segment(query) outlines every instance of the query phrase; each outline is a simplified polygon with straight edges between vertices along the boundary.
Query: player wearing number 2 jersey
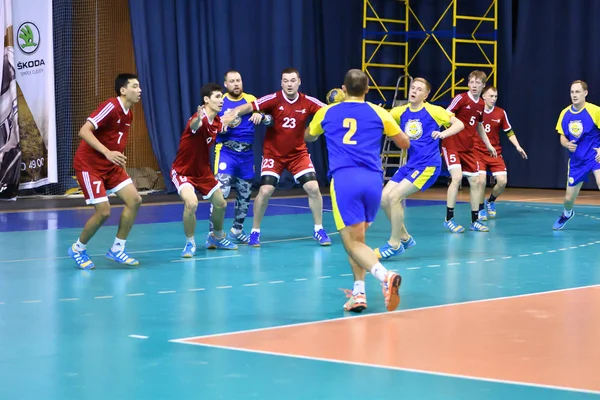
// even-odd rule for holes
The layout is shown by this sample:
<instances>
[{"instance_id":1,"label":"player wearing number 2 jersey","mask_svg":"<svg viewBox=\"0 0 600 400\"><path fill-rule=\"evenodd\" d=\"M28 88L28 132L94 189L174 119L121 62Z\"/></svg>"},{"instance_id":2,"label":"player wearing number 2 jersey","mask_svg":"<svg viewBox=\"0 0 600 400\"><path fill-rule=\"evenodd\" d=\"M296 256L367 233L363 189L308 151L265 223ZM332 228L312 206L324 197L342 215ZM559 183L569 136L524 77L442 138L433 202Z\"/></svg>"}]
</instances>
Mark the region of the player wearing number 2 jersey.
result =
<instances>
[{"instance_id":1,"label":"player wearing number 2 jersey","mask_svg":"<svg viewBox=\"0 0 600 400\"><path fill-rule=\"evenodd\" d=\"M469 77L468 83L469 91L458 95L454 98L447 110L454 114L464 125L464 130L458 134L447 138L442 141L442 149L445 161L452 179L447 192L447 211L444 226L454 233L464 233L464 228L454 220L454 209L460 185L463 175L467 176L470 185L471 223L470 229L474 231L485 232L490 230L479 221L479 204L480 194L483 186L479 179L479 169L478 162L472 148L474 140L478 140L475 136L479 135L490 152L495 156L495 150L491 145L481 125L483 116L484 102L480 96L487 77L483 71L472 71Z\"/></svg>"},{"instance_id":2,"label":"player wearing number 2 jersey","mask_svg":"<svg viewBox=\"0 0 600 400\"><path fill-rule=\"evenodd\" d=\"M354 289L346 291L349 300L343 305L345 311L360 312L367 308L365 286L366 271L370 271L382 284L386 308L390 311L396 309L400 301L398 292L401 282L400 274L387 270L377 259L374 252L364 243L367 227L374 220L380 205L383 181L383 174L380 157L381 139L382 134L390 136L397 146L406 150L410 145L409 140L389 113L380 107L364 101L368 88L368 80L366 74L359 70L350 70L346 74L342 88L346 94L345 101L327 106L318 111L305 135L306 141L315 141L319 135L324 134L327 144L329 159L329 174L331 178L331 195L335 222L349 257L354 276Z\"/></svg>"},{"instance_id":3,"label":"player wearing number 2 jersey","mask_svg":"<svg viewBox=\"0 0 600 400\"><path fill-rule=\"evenodd\" d=\"M479 164L479 174L484 177L484 190L481 191L480 206L483 204L483 210L480 214L482 220L496 217L496 212L495 201L503 192L507 183L507 170L502 155L502 148L500 144L500 130L504 131L511 142L522 157L527 160L527 154L520 146L516 136L509 122L506 112L502 108L495 106L498 96L498 90L493 86L487 86L482 93L482 97L485 103L482 124L490 142L497 152L497 157L491 157L485 146L481 140L476 140L474 147ZM485 178L489 168L496 181L491 193L489 199L485 200Z\"/></svg>"},{"instance_id":4,"label":"player wearing number 2 jersey","mask_svg":"<svg viewBox=\"0 0 600 400\"><path fill-rule=\"evenodd\" d=\"M264 216L269 200L279 180L284 169L290 171L295 181L301 184L308 195L310 208L314 219L314 230L313 237L321 245L330 245L331 241L322 226L322 199L317 180L315 170L304 139L304 131L307 120L325 104L314 98L298 92L301 82L299 72L295 69L289 68L282 71L281 91L260 98L252 103L236 107L233 111L236 115L242 115L254 111L258 111L273 115L273 125L267 129L263 147L263 153L261 169L261 186L253 207L253 226L250 236L249 246L260 247L260 225Z\"/></svg>"},{"instance_id":5,"label":"player wearing number 2 jersey","mask_svg":"<svg viewBox=\"0 0 600 400\"><path fill-rule=\"evenodd\" d=\"M141 90L137 76L132 74L119 74L115 80L115 89L117 96L102 103L90 116L80 130L79 135L82 140L75 154L73 166L87 204L95 206L95 212L87 222L78 240L69 248L68 253L75 261L78 268L88 270L95 267L87 254L86 245L110 214L110 206L107 195L113 192L125 203L115 240L112 247L106 254L107 258L126 265L139 265L138 261L129 256L125 251L125 242L134 222L137 212L142 200L129 176L125 170L126 158L124 154L130 127L133 119L131 107L140 100Z\"/></svg>"}]
</instances>

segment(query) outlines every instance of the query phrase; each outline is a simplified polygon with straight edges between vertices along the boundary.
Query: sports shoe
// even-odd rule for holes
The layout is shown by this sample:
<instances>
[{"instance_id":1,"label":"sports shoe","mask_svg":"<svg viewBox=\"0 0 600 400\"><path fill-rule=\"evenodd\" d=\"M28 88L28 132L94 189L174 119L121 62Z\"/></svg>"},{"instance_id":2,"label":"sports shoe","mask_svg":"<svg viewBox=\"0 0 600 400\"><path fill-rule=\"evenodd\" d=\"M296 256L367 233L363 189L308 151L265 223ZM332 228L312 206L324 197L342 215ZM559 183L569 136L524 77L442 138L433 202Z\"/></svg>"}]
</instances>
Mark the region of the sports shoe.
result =
<instances>
[{"instance_id":1,"label":"sports shoe","mask_svg":"<svg viewBox=\"0 0 600 400\"><path fill-rule=\"evenodd\" d=\"M489 230L489 228L488 227L477 220L478 221L473 222L470 227L470 230L474 231L483 232L488 232Z\"/></svg>"},{"instance_id":2,"label":"sports shoe","mask_svg":"<svg viewBox=\"0 0 600 400\"><path fill-rule=\"evenodd\" d=\"M327 246L331 245L331 240L328 236L324 229L318 229L320 230L314 232L313 239L314 239L319 242L320 246Z\"/></svg>"},{"instance_id":3,"label":"sports shoe","mask_svg":"<svg viewBox=\"0 0 600 400\"><path fill-rule=\"evenodd\" d=\"M205 244L205 249L214 249L233 250L237 250L238 246L230 241L229 241L225 235L221 238L217 238L214 234L208 234Z\"/></svg>"},{"instance_id":4,"label":"sports shoe","mask_svg":"<svg viewBox=\"0 0 600 400\"><path fill-rule=\"evenodd\" d=\"M261 246L260 241L260 232L251 232L250 237L248 244L249 246L254 247L259 247Z\"/></svg>"},{"instance_id":5,"label":"sports shoe","mask_svg":"<svg viewBox=\"0 0 600 400\"><path fill-rule=\"evenodd\" d=\"M196 250L196 245L191 242L186 242L185 246L181 254L182 259L183 258L191 258L195 256Z\"/></svg>"},{"instance_id":6,"label":"sports shoe","mask_svg":"<svg viewBox=\"0 0 600 400\"><path fill-rule=\"evenodd\" d=\"M495 218L496 216L496 209L495 202L488 202L487 198L485 201L485 208L487 211L488 218Z\"/></svg>"},{"instance_id":7,"label":"sports shoe","mask_svg":"<svg viewBox=\"0 0 600 400\"><path fill-rule=\"evenodd\" d=\"M349 300L344 304L343 309L346 311L359 313L367 308L366 295L362 293L355 295L353 295L353 291L349 289L343 289L346 296Z\"/></svg>"},{"instance_id":8,"label":"sports shoe","mask_svg":"<svg viewBox=\"0 0 600 400\"><path fill-rule=\"evenodd\" d=\"M488 219L487 211L485 207L484 208L484 209L478 211L478 220L483 221L487 221Z\"/></svg>"},{"instance_id":9,"label":"sports shoe","mask_svg":"<svg viewBox=\"0 0 600 400\"><path fill-rule=\"evenodd\" d=\"M86 270L90 270L95 268L94 263L90 259L88 255L86 250L78 251L75 248L74 244L68 248L68 255L75 260L78 269Z\"/></svg>"},{"instance_id":10,"label":"sports shoe","mask_svg":"<svg viewBox=\"0 0 600 400\"><path fill-rule=\"evenodd\" d=\"M412 236L408 236L410 237L405 241L401 241L401 245L403 246L405 250L409 248L414 247L416 244L416 242Z\"/></svg>"},{"instance_id":11,"label":"sports shoe","mask_svg":"<svg viewBox=\"0 0 600 400\"><path fill-rule=\"evenodd\" d=\"M121 250L114 252L110 248L106 254L106 258L113 261L123 264L131 266L135 266L139 265L139 261L129 256L124 250Z\"/></svg>"},{"instance_id":12,"label":"sports shoe","mask_svg":"<svg viewBox=\"0 0 600 400\"><path fill-rule=\"evenodd\" d=\"M248 244L250 240L250 235L246 234L243 230L238 234L236 234L232 232L231 231L227 233L227 239L232 242L236 244Z\"/></svg>"},{"instance_id":13,"label":"sports shoe","mask_svg":"<svg viewBox=\"0 0 600 400\"><path fill-rule=\"evenodd\" d=\"M388 311L393 311L397 308L400 303L399 289L401 284L402 279L400 275L392 271L388 271L384 282L382 282L382 292L384 296L385 304Z\"/></svg>"},{"instance_id":14,"label":"sports shoe","mask_svg":"<svg viewBox=\"0 0 600 400\"><path fill-rule=\"evenodd\" d=\"M554 224L553 227L554 230L559 230L563 229L567 222L573 218L575 214L574 211L571 211L571 216L567 217L566 215L565 217L564 211Z\"/></svg>"},{"instance_id":15,"label":"sports shoe","mask_svg":"<svg viewBox=\"0 0 600 400\"><path fill-rule=\"evenodd\" d=\"M462 233L465 231L464 227L460 225L455 222L454 218L444 222L444 226L448 229L453 233Z\"/></svg>"},{"instance_id":16,"label":"sports shoe","mask_svg":"<svg viewBox=\"0 0 600 400\"><path fill-rule=\"evenodd\" d=\"M386 242L386 244L378 248L374 249L375 253L379 259L387 259L393 256L396 256L402 254L405 250L404 246L401 244L396 248L392 247L389 243Z\"/></svg>"}]
</instances>

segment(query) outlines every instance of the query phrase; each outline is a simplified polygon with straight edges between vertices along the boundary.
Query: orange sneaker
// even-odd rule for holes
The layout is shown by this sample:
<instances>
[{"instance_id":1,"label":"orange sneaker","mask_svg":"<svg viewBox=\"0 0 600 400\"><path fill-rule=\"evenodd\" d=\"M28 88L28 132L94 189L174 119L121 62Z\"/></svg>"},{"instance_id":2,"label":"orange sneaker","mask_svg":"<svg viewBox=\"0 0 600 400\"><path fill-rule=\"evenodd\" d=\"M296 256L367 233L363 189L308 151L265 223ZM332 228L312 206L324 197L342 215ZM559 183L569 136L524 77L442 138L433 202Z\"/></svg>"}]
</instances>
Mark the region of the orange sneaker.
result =
<instances>
[{"instance_id":1,"label":"orange sneaker","mask_svg":"<svg viewBox=\"0 0 600 400\"><path fill-rule=\"evenodd\" d=\"M386 307L388 311L393 311L397 308L400 303L399 289L401 284L402 279L400 275L392 271L388 271L386 277L385 282L382 283L382 292L384 296L385 302Z\"/></svg>"},{"instance_id":2,"label":"orange sneaker","mask_svg":"<svg viewBox=\"0 0 600 400\"><path fill-rule=\"evenodd\" d=\"M347 289L343 289L346 295L349 300L344 304L343 309L346 311L359 313L367 308L366 295L362 294L353 295L351 290Z\"/></svg>"}]
</instances>

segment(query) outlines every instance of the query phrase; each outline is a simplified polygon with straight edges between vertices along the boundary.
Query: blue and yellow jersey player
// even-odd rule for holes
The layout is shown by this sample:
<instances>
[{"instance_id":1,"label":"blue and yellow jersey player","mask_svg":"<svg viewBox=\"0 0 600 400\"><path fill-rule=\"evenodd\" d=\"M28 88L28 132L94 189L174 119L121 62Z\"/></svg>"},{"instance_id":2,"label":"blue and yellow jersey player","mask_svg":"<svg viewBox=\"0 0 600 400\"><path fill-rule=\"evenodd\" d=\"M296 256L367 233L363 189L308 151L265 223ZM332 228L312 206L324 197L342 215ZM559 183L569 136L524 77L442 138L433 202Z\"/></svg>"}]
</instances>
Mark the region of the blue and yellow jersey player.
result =
<instances>
[{"instance_id":1,"label":"blue and yellow jersey player","mask_svg":"<svg viewBox=\"0 0 600 400\"><path fill-rule=\"evenodd\" d=\"M556 127L560 140L561 145L569 150L570 154L568 169L568 179L564 204L564 211L554 224L552 229L561 230L574 215L573 206L583 183L588 181L588 177L591 171L600 190L600 107L585 101L588 93L588 88L586 82L577 79L571 85L570 93L572 104L563 110L560 114Z\"/></svg>"},{"instance_id":2,"label":"blue and yellow jersey player","mask_svg":"<svg viewBox=\"0 0 600 400\"><path fill-rule=\"evenodd\" d=\"M336 226L339 231L354 274L354 289L346 291L349 300L344 304L345 311L360 312L367 307L364 282L366 271L370 271L382 284L386 307L390 311L395 310L400 302L399 289L401 282L400 274L387 270L377 259L374 252L365 243L365 236L368 225L372 223L380 206L383 182L383 174L380 156L382 134L390 136L399 148L407 149L410 144L409 140L388 112L382 108L365 101L365 96L368 91L368 79L365 73L359 70L354 69L347 72L342 89L346 94L345 100L322 108L315 115L305 134L306 141L316 141L319 135L324 134L327 145L329 160L329 175L331 179L331 195Z\"/></svg>"},{"instance_id":3,"label":"blue and yellow jersey player","mask_svg":"<svg viewBox=\"0 0 600 400\"><path fill-rule=\"evenodd\" d=\"M267 123L269 119L260 113L252 113L237 118L229 125L228 130L217 136L215 150L214 173L221 185L221 189L225 198L229 196L232 187L235 183L237 195L235 205L233 226L226 237L235 244L248 244L250 236L244 232L243 225L248 212L254 175L254 157L252 149L254 138L255 126L262 122ZM252 95L243 92L243 83L241 75L238 71L231 70L224 74L224 85L227 91L223 98L224 102L222 110L219 114L221 117L227 112L242 104L250 103L257 99Z\"/></svg>"},{"instance_id":4,"label":"blue and yellow jersey player","mask_svg":"<svg viewBox=\"0 0 600 400\"><path fill-rule=\"evenodd\" d=\"M378 257L384 259L401 254L408 248L417 244L413 237L408 234L404 222L404 211L403 200L410 195L420 190L424 191L434 183L439 175L442 164L439 148L439 140L455 135L464 129L464 124L449 111L443 108L425 102L432 86L424 78L415 78L411 84L409 91L408 104L393 108L390 112L394 120L398 122L410 139L411 144L408 153L407 163L399 169L385 186L382 197L382 206L390 219L392 228L391 236L387 243L375 250ZM441 133L441 127L448 127Z\"/></svg>"}]
</instances>

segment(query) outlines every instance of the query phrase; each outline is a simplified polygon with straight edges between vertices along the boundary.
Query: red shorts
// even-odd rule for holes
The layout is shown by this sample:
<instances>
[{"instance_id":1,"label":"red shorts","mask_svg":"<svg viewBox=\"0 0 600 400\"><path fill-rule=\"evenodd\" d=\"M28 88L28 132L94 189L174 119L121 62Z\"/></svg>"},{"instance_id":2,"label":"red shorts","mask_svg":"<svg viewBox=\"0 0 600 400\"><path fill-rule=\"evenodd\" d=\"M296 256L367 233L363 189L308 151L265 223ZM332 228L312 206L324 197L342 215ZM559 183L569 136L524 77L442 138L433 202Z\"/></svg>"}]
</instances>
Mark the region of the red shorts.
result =
<instances>
[{"instance_id":1,"label":"red shorts","mask_svg":"<svg viewBox=\"0 0 600 400\"><path fill-rule=\"evenodd\" d=\"M442 148L444 157L447 167L449 171L455 168L462 168L463 175L468 176L477 176L479 172L479 166L477 158L473 151L457 151L443 147Z\"/></svg>"},{"instance_id":2,"label":"red shorts","mask_svg":"<svg viewBox=\"0 0 600 400\"><path fill-rule=\"evenodd\" d=\"M311 172L315 172L314 166L310 157L308 151L302 151L285 157L270 155L266 153L262 156L261 172L261 176L271 175L275 177L279 180L284 169L287 169L293 176L296 183L300 177Z\"/></svg>"},{"instance_id":3,"label":"red shorts","mask_svg":"<svg viewBox=\"0 0 600 400\"><path fill-rule=\"evenodd\" d=\"M216 190L220 188L221 184L213 174L209 170L208 174L198 177L187 176L179 175L175 170L171 170L171 178L179 194L184 187L188 186L198 191L205 200L210 198Z\"/></svg>"},{"instance_id":4,"label":"red shorts","mask_svg":"<svg viewBox=\"0 0 600 400\"><path fill-rule=\"evenodd\" d=\"M479 171L480 174L486 174L487 169L491 171L493 176L499 175L503 175L507 174L506 166L502 156L500 154L495 158L491 156L487 150L483 151L483 150L476 149L475 151L476 155L479 165L480 170Z\"/></svg>"},{"instance_id":5,"label":"red shorts","mask_svg":"<svg viewBox=\"0 0 600 400\"><path fill-rule=\"evenodd\" d=\"M101 172L91 170L81 171L75 171L78 182L86 200L86 204L96 204L109 201L107 195L117 192L129 184L133 184L132 180L127 173L124 168L116 165L108 170Z\"/></svg>"}]
</instances>

